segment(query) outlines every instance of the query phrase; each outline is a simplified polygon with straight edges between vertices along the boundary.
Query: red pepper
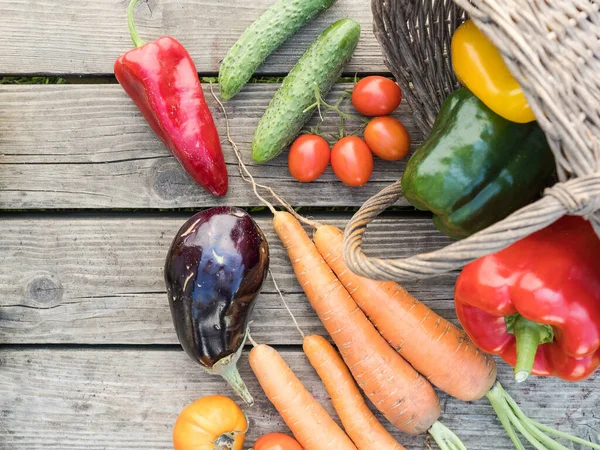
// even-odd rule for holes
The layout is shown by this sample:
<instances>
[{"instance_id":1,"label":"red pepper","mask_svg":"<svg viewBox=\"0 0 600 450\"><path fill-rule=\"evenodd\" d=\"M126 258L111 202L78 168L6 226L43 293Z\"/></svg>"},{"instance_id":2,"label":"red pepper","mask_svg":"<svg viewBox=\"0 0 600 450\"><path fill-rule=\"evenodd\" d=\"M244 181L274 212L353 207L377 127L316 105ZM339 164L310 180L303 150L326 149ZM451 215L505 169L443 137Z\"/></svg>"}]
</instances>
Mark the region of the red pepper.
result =
<instances>
[{"instance_id":1,"label":"red pepper","mask_svg":"<svg viewBox=\"0 0 600 450\"><path fill-rule=\"evenodd\" d=\"M555 376L570 381L582 380L592 374L600 364L600 240L589 223L580 217L566 216L550 226L497 253L481 258L466 266L457 280L455 291L455 301L458 318L465 330L477 346L485 352L497 354L514 367L516 381L524 381L530 373L543 376Z\"/></svg>"},{"instance_id":2,"label":"red pepper","mask_svg":"<svg viewBox=\"0 0 600 450\"><path fill-rule=\"evenodd\" d=\"M154 131L170 150L186 171L195 181L217 197L226 195L228 187L228 176L218 133L211 113L206 103L195 65L186 49L175 39L167 36L161 37L154 42L146 43L141 40L134 25L133 18L134 7L138 0L131 0L128 9L128 23L132 39L136 48L119 57L114 66L115 74L118 81L137 106Z\"/></svg>"}]
</instances>

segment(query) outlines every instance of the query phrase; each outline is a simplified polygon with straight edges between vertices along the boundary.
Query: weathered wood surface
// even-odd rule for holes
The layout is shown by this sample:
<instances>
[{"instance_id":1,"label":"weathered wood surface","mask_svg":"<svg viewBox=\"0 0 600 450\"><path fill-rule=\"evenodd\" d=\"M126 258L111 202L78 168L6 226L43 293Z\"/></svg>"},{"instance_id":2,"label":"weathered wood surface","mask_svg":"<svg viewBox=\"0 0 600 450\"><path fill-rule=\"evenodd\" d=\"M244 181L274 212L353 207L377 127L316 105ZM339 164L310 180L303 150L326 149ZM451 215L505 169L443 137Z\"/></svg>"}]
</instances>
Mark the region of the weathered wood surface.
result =
<instances>
[{"instance_id":1,"label":"weathered wood surface","mask_svg":"<svg viewBox=\"0 0 600 450\"><path fill-rule=\"evenodd\" d=\"M153 132L119 85L62 85L20 86L0 86L0 209L107 208L167 208L212 206L219 204L242 206L260 205L250 188L240 177L234 152L226 141L224 116L205 85L207 97L221 136L230 178L230 188L227 197L217 200L192 181ZM258 122L279 84L251 84L242 94L226 104L233 138L240 146L245 161L258 181L272 186L294 205L311 206L359 206L367 199L399 178L406 162L388 162L376 158L375 169L370 182L362 188L349 187L340 182L330 169L314 183L299 183L290 176L287 167L287 151L268 163L260 165L252 163L250 148L253 134ZM404 101L397 114L412 136L413 148L422 140L407 105ZM321 130L325 133L337 133L339 119L331 112ZM352 84L338 84L328 98L333 102ZM356 130L360 123L348 123L348 130ZM408 205L402 199L397 205Z\"/></svg>"},{"instance_id":2,"label":"weathered wood surface","mask_svg":"<svg viewBox=\"0 0 600 450\"><path fill-rule=\"evenodd\" d=\"M180 410L200 396L218 393L234 396L219 377L207 375L181 351L169 350L140 351L133 349L81 349L59 350L35 349L8 349L0 352L0 448L15 450L57 449L64 450L84 449L89 450L172 449L171 438L173 424ZM597 388L598 375L583 382L569 384L552 379L533 379L522 385L515 384L506 365L501 365L499 379L522 407L531 417L560 429L599 442L600 392ZM456 432L472 450L513 448L486 399L466 404L441 393L442 421ZM250 429L245 448L249 448L259 435L274 431L289 432L277 413L261 391L244 355L240 363L241 373L256 400L255 407L243 407L250 420ZM327 393L303 354L298 350L283 350L282 355L301 380L330 413L334 415ZM394 431L396 438L410 450L426 449L425 435L413 437Z\"/></svg>"},{"instance_id":3,"label":"weathered wood surface","mask_svg":"<svg viewBox=\"0 0 600 450\"><path fill-rule=\"evenodd\" d=\"M176 232L193 213L178 215L155 215L149 218L121 215L111 218L51 218L42 216L26 219L17 217L0 219L0 253L2 260L0 275L0 343L154 344L177 344L171 320L163 276L163 268L168 248ZM367 252L377 256L392 257L433 250L451 241L436 230L429 219L420 219L397 217L378 220L371 226L367 235ZM297 282L287 255L273 229L270 217L265 214L256 220L270 243L271 267L275 276L303 330L307 332L326 334ZM301 340L269 277L258 300L254 316L253 333L261 342L279 344L300 344ZM454 274L405 285L411 292L445 317L456 320L452 301ZM347 220L336 216L323 216L327 222L343 228Z\"/></svg>"},{"instance_id":4,"label":"weathered wood surface","mask_svg":"<svg viewBox=\"0 0 600 450\"><path fill-rule=\"evenodd\" d=\"M89 0L56 2L41 0L0 0L0 40L3 50L0 55L0 74L66 74L83 75L112 74L115 58L133 48L127 26L126 10L129 0ZM172 35L187 48L201 73L218 73L220 61L246 28L266 9L272 4L274 0L255 0L251 2L244 0L222 1L190 0L149 0L146 5L141 1L136 10L136 23L142 39L153 40L162 35ZM358 72L386 72L381 50L372 32L372 15L369 1L340 1L328 11L308 25L270 57L259 71L258 75L287 73L310 44L328 25L341 18L351 17L362 24L362 36L354 58L346 68L349 75Z\"/></svg>"},{"instance_id":5,"label":"weathered wood surface","mask_svg":"<svg viewBox=\"0 0 600 450\"><path fill-rule=\"evenodd\" d=\"M85 449L89 450L171 449L172 424L183 407L202 395L218 393L234 396L220 378L207 375L179 349L170 316L161 268L172 237L192 213L103 213L112 208L164 209L221 205L254 206L259 204L239 175L233 153L225 141L225 119L207 90L207 97L220 131L230 175L230 194L218 201L194 185L150 129L118 84L88 84L57 86L0 86L0 210L56 209L97 210L92 214L5 213L0 216L0 450ZM58 2L42 0L0 0L0 75L51 74L76 77L112 75L114 59L132 47L126 25L125 10L129 0ZM217 73L220 60L245 28L273 1L150 0L137 6L136 21L143 38L150 40L168 33L187 46L201 74L211 76ZM251 162L249 151L254 128L279 84L252 84L226 105L232 124L232 134L257 180L274 187L296 206L357 206L400 176L406 164L377 161L371 182L360 190L343 186L329 170L318 182L306 185L295 182L288 174L286 155L260 166ZM597 390L598 374L586 381L570 384L554 379L535 379L520 387L511 382L510 368L501 363L499 378L531 417L599 443L600 439L600 395ZM353 17L363 24L361 43L345 74L387 72L380 49L372 33L370 1L342 0L271 56L257 74L263 76L286 74L311 41L329 24L342 17ZM300 339L269 278L258 301L252 332L259 341L278 345L290 366L333 415L325 390L298 347ZM396 215L376 222L369 230L367 248L372 255L391 257L432 250L450 242L425 217ZM442 394L443 422L457 432L471 450L513 448L486 401L465 404ZM325 333L298 285L286 255L272 229L268 214L256 216L271 245L271 267L305 333ZM258 387L244 356L239 366L258 404L246 410L252 424L246 448L262 433L288 430ZM456 273L406 285L409 290L443 316L456 322L452 301ZM413 137L413 149L422 139L405 103L397 113ZM427 449L423 436L396 435L408 449ZM342 228L350 215L322 216ZM337 130L337 121L330 116L323 129L330 134ZM333 102L349 84L338 84L328 99Z\"/></svg>"}]
</instances>

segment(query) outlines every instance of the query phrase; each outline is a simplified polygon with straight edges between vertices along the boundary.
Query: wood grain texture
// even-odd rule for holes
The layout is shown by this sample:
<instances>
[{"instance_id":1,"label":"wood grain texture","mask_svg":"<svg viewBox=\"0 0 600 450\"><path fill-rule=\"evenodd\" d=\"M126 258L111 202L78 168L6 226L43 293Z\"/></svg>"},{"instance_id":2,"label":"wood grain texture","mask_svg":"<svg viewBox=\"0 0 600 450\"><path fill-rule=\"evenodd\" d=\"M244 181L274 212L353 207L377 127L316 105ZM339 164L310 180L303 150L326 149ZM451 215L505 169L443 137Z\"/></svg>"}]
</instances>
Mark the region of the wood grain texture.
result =
<instances>
[{"instance_id":1,"label":"wood grain texture","mask_svg":"<svg viewBox=\"0 0 600 450\"><path fill-rule=\"evenodd\" d=\"M0 42L5 50L0 54L0 74L52 74L85 75L112 74L115 58L133 48L127 26L126 10L129 0L82 0L77 2L36 0L1 0L0 5ZM167 34L177 39L187 48L201 73L218 73L220 61L243 32L275 0L257 0L250 2L242 0L225 1L211 0L149 0L146 4L140 2L136 9L136 23L142 39L149 41ZM328 25L341 18L351 17L362 24L362 36L354 58L347 67L347 72L352 75L356 72L387 72L380 48L372 32L372 15L369 1L340 1L303 29L270 57L258 71L259 75L287 73L310 44Z\"/></svg>"},{"instance_id":2,"label":"wood grain texture","mask_svg":"<svg viewBox=\"0 0 600 450\"><path fill-rule=\"evenodd\" d=\"M0 220L0 254L3 258L0 273L0 343L152 344L173 344L177 342L170 315L163 275L163 266L169 246L177 231L192 214L175 216L157 215L150 218L119 216L112 218L35 218L31 219L7 218ZM429 251L448 243L449 239L437 232L429 219L389 218L375 222L367 235L368 252L378 256L407 255L413 252ZM326 334L297 282L287 255L273 229L271 217L265 215L256 220L266 235L270 246L270 266L293 312L305 332ZM260 295L254 315L253 334L263 342L278 344L301 344L300 338L269 277ZM437 279L406 285L415 295L444 316L456 320L452 300L455 275L448 275ZM330 222L341 228L345 225L346 219L332 218Z\"/></svg>"},{"instance_id":3,"label":"wood grain texture","mask_svg":"<svg viewBox=\"0 0 600 450\"><path fill-rule=\"evenodd\" d=\"M63 350L28 349L0 350L0 447L13 450L59 449L64 450L97 450L172 449L171 439L172 427L180 410L200 396L218 393L236 397L219 377L206 374L181 351L156 350L152 351L101 349ZM533 379L522 385L512 383L510 369L503 363L500 367L499 379L525 411L533 418L560 429L599 442L600 393L596 387L599 380L598 374L583 382L571 384L553 379ZM442 394L442 421L460 436L470 450L495 449L507 450L514 448L495 417L492 408L485 399L472 403L464 403ZM244 355L240 362L241 374L256 400L255 407L243 407L250 420L250 428L245 448L249 448L258 436L271 431L290 432L260 389ZM282 355L292 369L330 414L335 415L325 389L301 351L283 350ZM398 440L410 450L426 450L425 435L413 437L393 431Z\"/></svg>"},{"instance_id":4,"label":"wood grain texture","mask_svg":"<svg viewBox=\"0 0 600 450\"><path fill-rule=\"evenodd\" d=\"M242 206L260 205L250 188L240 177L234 153L227 142L224 116L205 85L206 94L220 133L229 173L230 185L228 196L217 200L193 182L147 124L133 103L119 85L59 85L25 86L0 86L0 209L107 208L168 208L213 206L219 204ZM233 138L239 145L245 161L258 181L272 186L294 205L311 206L359 206L367 199L399 178L406 162L390 162L376 159L375 170L369 183L361 188L349 187L340 182L330 169L314 183L299 183L290 176L287 166L287 152L263 165L253 164L250 154L251 141L258 122L279 84L254 84L226 105ZM414 148L422 139L416 128L409 109L404 103L397 113L411 135ZM339 121L332 112L326 119L321 132L328 134L336 133ZM352 84L338 84L328 98L333 102ZM357 120L347 123L349 130L355 130L361 125ZM403 199L398 205L408 205Z\"/></svg>"},{"instance_id":5,"label":"wood grain texture","mask_svg":"<svg viewBox=\"0 0 600 450\"><path fill-rule=\"evenodd\" d=\"M167 250L176 231L192 213L120 214L4 214L0 219L0 450L101 450L171 449L172 425L182 408L200 396L218 393L235 396L219 377L207 375L175 345L155 347L146 344L177 344L169 311L162 270ZM87 84L56 86L0 86L0 209L164 209L218 205L256 206L260 205L239 175L233 153L225 141L225 120L215 101L205 91L222 137L230 178L230 194L218 201L195 185L154 134L120 86ZM0 75L112 76L115 58L132 47L124 13L130 0L81 0L76 2L39 0L0 0ZM216 75L221 58L249 24L275 0L149 0L136 8L136 21L143 39L170 35L183 42L203 75ZM255 127L279 84L252 84L226 105L234 137L258 181L273 186L296 206L356 206L400 177L405 164L376 161L373 179L362 189L345 187L329 170L317 183L299 184L288 175L286 154L260 166L250 162L250 144ZM500 362L499 379L532 418L600 443L599 374L585 381L571 384L554 379L533 379L519 386L512 383L511 368ZM313 40L330 22L350 16L362 23L361 41L345 74L388 72L372 31L370 1L340 0L334 7L305 28L266 61L257 76L285 75ZM282 355L316 398L334 415L327 393L298 347L299 337L269 278L257 302L252 329L256 340L281 346ZM397 216L376 221L369 229L366 251L379 257L405 256L438 248L451 242L435 230L429 219ZM471 450L513 448L486 400L466 404L442 394L443 422L456 431ZM295 279L289 261L272 228L269 215L256 216L271 245L271 268L304 332L326 334ZM261 434L288 429L260 390L244 355L239 367L258 403L246 409L251 426L245 449ZM456 273L407 285L410 291L443 316L457 323L452 301ZM413 149L423 140L405 103L397 113L413 138ZM426 450L425 436L411 437L394 433L408 449ZM329 116L322 131L334 134L338 122ZM338 84L327 100L334 101L350 84ZM342 228L349 216L327 216L328 221ZM43 347L50 344L77 344L73 347Z\"/></svg>"}]
</instances>

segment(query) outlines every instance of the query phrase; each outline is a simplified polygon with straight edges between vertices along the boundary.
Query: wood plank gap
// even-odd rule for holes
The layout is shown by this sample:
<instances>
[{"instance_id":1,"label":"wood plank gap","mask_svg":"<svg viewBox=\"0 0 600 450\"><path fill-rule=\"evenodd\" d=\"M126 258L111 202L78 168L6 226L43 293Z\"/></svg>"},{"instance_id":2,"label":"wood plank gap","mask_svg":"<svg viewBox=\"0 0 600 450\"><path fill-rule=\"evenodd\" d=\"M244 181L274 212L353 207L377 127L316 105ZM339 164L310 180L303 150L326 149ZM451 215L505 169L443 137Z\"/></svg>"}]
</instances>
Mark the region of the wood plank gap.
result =
<instances>
[{"instance_id":1,"label":"wood plank gap","mask_svg":"<svg viewBox=\"0 0 600 450\"><path fill-rule=\"evenodd\" d=\"M44 350L81 350L104 351L122 350L133 351L163 351L184 352L180 344L72 344L54 343L44 344L24 343L22 344L0 344L0 352L5 351L21 351ZM303 349L301 344L271 344L267 344L278 351L297 352L303 353ZM244 353L251 350L252 344L247 343L244 347Z\"/></svg>"},{"instance_id":2,"label":"wood plank gap","mask_svg":"<svg viewBox=\"0 0 600 450\"><path fill-rule=\"evenodd\" d=\"M112 210L80 209L14 210L0 210L0 220L63 219L119 219L123 220L130 219L186 219L197 213L210 208L190 208L161 210L151 209L120 209ZM348 209L343 207L338 208L300 207L299 214L312 217L318 220L348 220L359 208ZM432 212L400 207L385 211L378 217L382 219L432 219ZM255 219L270 219L273 215L266 209L257 211L255 207L238 207L252 215Z\"/></svg>"},{"instance_id":3,"label":"wood plank gap","mask_svg":"<svg viewBox=\"0 0 600 450\"><path fill-rule=\"evenodd\" d=\"M64 84L119 84L114 74L64 74L44 73L32 74L0 73L0 84L57 84L54 80L58 79L64 80ZM370 76L381 76L389 78L393 78L390 72L372 71L374 72L343 72L337 83L351 82L356 78L362 78ZM249 84L272 83L281 82L288 74L283 72L262 75L258 74L250 79ZM208 82L212 81L219 76L219 72L197 72L201 82ZM15 82L2 80L2 78L15 79L21 79L22 81ZM36 80L41 78L52 79L53 81L49 83L42 80Z\"/></svg>"}]
</instances>

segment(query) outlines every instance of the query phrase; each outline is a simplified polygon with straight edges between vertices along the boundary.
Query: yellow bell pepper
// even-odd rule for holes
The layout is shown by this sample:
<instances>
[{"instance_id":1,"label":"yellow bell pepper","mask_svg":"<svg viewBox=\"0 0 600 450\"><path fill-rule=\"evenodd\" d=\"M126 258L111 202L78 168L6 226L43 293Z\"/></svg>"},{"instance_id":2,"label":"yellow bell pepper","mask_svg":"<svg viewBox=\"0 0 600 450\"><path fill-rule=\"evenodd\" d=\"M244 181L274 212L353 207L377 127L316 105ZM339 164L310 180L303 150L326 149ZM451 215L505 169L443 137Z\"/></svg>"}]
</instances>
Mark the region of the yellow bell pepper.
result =
<instances>
[{"instance_id":1,"label":"yellow bell pepper","mask_svg":"<svg viewBox=\"0 0 600 450\"><path fill-rule=\"evenodd\" d=\"M451 44L451 53L454 70L460 82L493 111L507 120L519 123L525 123L534 121L535 117L526 99L522 89L508 69L497 49L475 25L472 21L468 20L457 29L453 36Z\"/></svg>"}]
</instances>

